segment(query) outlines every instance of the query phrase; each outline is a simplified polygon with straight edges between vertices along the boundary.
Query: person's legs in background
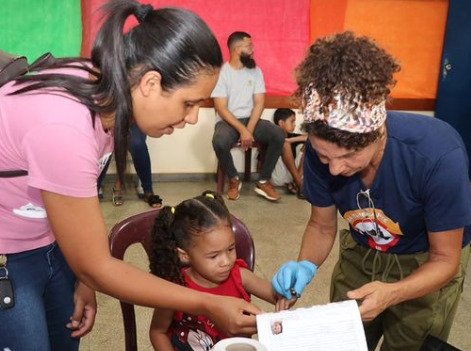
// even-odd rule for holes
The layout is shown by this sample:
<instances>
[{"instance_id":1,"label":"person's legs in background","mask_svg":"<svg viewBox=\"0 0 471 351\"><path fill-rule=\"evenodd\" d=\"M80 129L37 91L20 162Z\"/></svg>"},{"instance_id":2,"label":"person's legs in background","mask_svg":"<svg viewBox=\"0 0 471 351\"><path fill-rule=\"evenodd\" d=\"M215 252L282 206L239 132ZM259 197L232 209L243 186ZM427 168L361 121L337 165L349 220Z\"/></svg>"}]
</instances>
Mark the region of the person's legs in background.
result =
<instances>
[{"instance_id":1,"label":"person's legs in background","mask_svg":"<svg viewBox=\"0 0 471 351\"><path fill-rule=\"evenodd\" d=\"M160 196L154 194L153 189L150 157L146 142L146 135L140 131L137 125L133 124L130 128L129 143L129 151L130 151L135 169L143 188L143 194L137 194L141 197L152 207L160 207L162 203ZM124 202L122 191L122 186L119 180L117 178L112 190L112 197L113 205L118 206L122 205ZM102 179L102 175L100 177L98 185L100 186Z\"/></svg>"},{"instance_id":2,"label":"person's legs in background","mask_svg":"<svg viewBox=\"0 0 471 351\"><path fill-rule=\"evenodd\" d=\"M254 137L255 141L266 146L265 157L261 172L260 173L260 178L254 190L260 195L271 201L277 201L280 197L276 190L270 182L271 176L277 162L282 153L283 146L285 141L285 135L282 129L278 126L266 120L260 119L258 122L254 131Z\"/></svg>"},{"instance_id":3,"label":"person's legs in background","mask_svg":"<svg viewBox=\"0 0 471 351\"><path fill-rule=\"evenodd\" d=\"M114 185L112 189L112 202L114 206L121 206L124 202L124 200L122 192L122 187L121 183L117 177Z\"/></svg>"},{"instance_id":4,"label":"person's legs in background","mask_svg":"<svg viewBox=\"0 0 471 351\"><path fill-rule=\"evenodd\" d=\"M301 188L302 182L302 174L300 172L296 163L295 155L293 153L291 143L285 141L282 152L282 160L284 164L289 172L291 176L291 180L290 182L294 181L294 183L288 183L288 189L290 193L296 194L299 188Z\"/></svg>"},{"instance_id":5,"label":"person's legs in background","mask_svg":"<svg viewBox=\"0 0 471 351\"><path fill-rule=\"evenodd\" d=\"M293 185L294 183L293 178L291 174L283 161L284 160L280 157L278 160L276 165L272 173L271 183L275 186L279 187L286 186L288 187L288 192L291 193L291 188L290 190L289 185Z\"/></svg>"},{"instance_id":6,"label":"person's legs in background","mask_svg":"<svg viewBox=\"0 0 471 351\"><path fill-rule=\"evenodd\" d=\"M98 198L101 200L103 199L103 182L110 164L112 159L112 157L111 155L108 159L108 160L102 170L98 178L97 183Z\"/></svg>"},{"instance_id":7,"label":"person's legs in background","mask_svg":"<svg viewBox=\"0 0 471 351\"><path fill-rule=\"evenodd\" d=\"M236 200L240 197L241 182L238 176L238 173L234 165L231 149L238 140L239 138L239 133L225 121L220 121L216 124L212 142L213 148L221 166L224 170L229 180L229 188L227 194L228 200Z\"/></svg>"},{"instance_id":8,"label":"person's legs in background","mask_svg":"<svg viewBox=\"0 0 471 351\"><path fill-rule=\"evenodd\" d=\"M142 132L140 130L136 124L133 124L130 129L130 138L129 147L135 169L139 179L141 182L143 190L143 199L152 207L160 207L162 204L162 200L159 196L154 194L153 189L152 180L151 163L147 145L146 142L146 135Z\"/></svg>"}]
</instances>

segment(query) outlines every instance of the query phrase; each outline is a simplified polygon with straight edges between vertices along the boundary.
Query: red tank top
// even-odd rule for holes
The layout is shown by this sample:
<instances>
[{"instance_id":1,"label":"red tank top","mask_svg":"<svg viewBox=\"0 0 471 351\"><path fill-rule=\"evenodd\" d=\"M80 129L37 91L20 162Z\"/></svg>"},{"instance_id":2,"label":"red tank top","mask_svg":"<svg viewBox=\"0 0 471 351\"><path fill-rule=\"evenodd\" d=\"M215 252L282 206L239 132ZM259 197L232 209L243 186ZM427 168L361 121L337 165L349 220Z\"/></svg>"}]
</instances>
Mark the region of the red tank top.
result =
<instances>
[{"instance_id":1,"label":"red tank top","mask_svg":"<svg viewBox=\"0 0 471 351\"><path fill-rule=\"evenodd\" d=\"M208 351L220 340L229 336L216 328L213 322L206 317L201 315L196 316L177 311L174 315L172 323L168 331L168 334L175 351ZM227 280L218 286L213 288L205 288L192 281L186 272L186 269L181 269L186 283L189 288L199 291L217 295L238 297L250 302L250 297L245 290L242 283L240 268L247 268L247 264L242 259L237 259L235 264Z\"/></svg>"}]
</instances>

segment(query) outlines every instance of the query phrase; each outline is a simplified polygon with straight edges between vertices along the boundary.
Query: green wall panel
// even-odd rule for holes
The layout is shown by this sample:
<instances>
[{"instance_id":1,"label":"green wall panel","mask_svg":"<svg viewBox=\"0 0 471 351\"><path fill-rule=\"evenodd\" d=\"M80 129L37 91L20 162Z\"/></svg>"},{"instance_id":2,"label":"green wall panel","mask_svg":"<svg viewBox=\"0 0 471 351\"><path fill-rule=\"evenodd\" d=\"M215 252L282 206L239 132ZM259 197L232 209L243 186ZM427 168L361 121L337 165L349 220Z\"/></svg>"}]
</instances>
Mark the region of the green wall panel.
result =
<instances>
[{"instance_id":1,"label":"green wall panel","mask_svg":"<svg viewBox=\"0 0 471 351\"><path fill-rule=\"evenodd\" d=\"M76 56L80 54L82 32L81 13L81 0L0 0L0 49L12 53L25 55L31 63L42 54L49 51L57 57Z\"/></svg>"}]
</instances>

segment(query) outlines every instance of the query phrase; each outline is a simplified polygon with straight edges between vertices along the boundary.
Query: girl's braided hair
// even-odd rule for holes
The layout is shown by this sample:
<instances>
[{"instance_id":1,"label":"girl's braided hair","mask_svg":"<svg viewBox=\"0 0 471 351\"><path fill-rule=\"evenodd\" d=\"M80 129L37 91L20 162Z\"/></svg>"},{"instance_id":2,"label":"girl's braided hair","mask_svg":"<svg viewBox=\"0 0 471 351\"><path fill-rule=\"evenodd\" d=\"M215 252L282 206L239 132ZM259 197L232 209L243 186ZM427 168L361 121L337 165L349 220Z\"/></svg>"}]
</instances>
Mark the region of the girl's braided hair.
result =
<instances>
[{"instance_id":1,"label":"girl's braided hair","mask_svg":"<svg viewBox=\"0 0 471 351\"><path fill-rule=\"evenodd\" d=\"M177 248L187 249L192 243L193 235L200 235L222 225L232 226L230 214L221 196L212 191L205 191L202 195L184 201L175 207L167 206L163 207L156 219L151 234L152 244L150 258L150 269L152 273L160 277L178 284L185 285L184 279L181 273L182 264L179 259Z\"/></svg>"}]
</instances>

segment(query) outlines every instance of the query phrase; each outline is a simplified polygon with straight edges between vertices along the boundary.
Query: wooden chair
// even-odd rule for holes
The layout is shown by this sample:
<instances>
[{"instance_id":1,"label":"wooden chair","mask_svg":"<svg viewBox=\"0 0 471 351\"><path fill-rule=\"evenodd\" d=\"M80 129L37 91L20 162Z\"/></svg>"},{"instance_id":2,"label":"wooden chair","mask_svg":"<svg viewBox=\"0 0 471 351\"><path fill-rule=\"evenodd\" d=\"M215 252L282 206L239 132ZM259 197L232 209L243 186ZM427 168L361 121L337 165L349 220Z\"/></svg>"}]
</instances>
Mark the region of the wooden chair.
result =
<instances>
[{"instance_id":1,"label":"wooden chair","mask_svg":"<svg viewBox=\"0 0 471 351\"><path fill-rule=\"evenodd\" d=\"M259 154L257 162L257 171L260 170L264 160L265 151L266 147L265 146L255 142L252 147L248 149L244 152L245 156L244 174L243 181L248 183L251 179L251 171L252 151L255 147L259 150ZM221 166L218 160L216 175L217 185L216 192L220 195L224 193L226 173ZM240 143L236 143L232 148L240 148Z\"/></svg>"},{"instance_id":2,"label":"wooden chair","mask_svg":"<svg viewBox=\"0 0 471 351\"><path fill-rule=\"evenodd\" d=\"M116 224L111 230L109 239L111 252L113 257L123 260L126 249L133 244L140 243L144 248L148 255L150 251L150 233L156 217L161 209L154 209L147 212L137 214L129 217ZM250 233L244 223L234 216L231 216L233 230L235 234L237 258L243 259L252 271L254 270L255 256L254 243ZM120 301L123 318L125 337L125 351L137 351L137 335L134 305L126 302Z\"/></svg>"}]
</instances>

